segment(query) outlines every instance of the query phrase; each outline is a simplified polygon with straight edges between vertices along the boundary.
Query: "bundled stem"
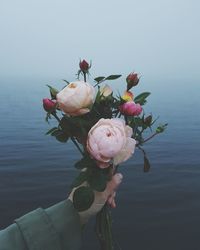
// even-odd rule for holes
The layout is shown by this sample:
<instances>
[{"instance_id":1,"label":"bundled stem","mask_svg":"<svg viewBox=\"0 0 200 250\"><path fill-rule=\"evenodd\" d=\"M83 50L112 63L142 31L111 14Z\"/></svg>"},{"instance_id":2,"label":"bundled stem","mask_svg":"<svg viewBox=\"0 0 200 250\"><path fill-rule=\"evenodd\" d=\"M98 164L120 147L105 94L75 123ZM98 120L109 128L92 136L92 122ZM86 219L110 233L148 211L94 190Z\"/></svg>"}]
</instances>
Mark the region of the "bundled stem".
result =
<instances>
[{"instance_id":1,"label":"bundled stem","mask_svg":"<svg viewBox=\"0 0 200 250\"><path fill-rule=\"evenodd\" d=\"M96 224L95 229L99 242L100 242L101 250L113 250L114 248L113 244L112 227L111 213L110 212L107 204L105 204L101 211L97 214L96 219Z\"/></svg>"}]
</instances>

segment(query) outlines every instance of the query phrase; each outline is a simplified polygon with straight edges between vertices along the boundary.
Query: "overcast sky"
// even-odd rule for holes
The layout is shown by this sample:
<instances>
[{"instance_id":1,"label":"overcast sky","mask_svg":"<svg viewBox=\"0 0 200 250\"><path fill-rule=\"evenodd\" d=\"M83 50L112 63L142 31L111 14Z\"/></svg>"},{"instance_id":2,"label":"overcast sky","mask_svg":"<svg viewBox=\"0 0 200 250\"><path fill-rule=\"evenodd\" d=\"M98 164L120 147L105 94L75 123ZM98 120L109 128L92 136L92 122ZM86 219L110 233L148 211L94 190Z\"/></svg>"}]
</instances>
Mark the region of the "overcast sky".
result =
<instances>
[{"instance_id":1,"label":"overcast sky","mask_svg":"<svg viewBox=\"0 0 200 250\"><path fill-rule=\"evenodd\" d=\"M114 73L128 73L135 69L147 78L188 79L200 79L199 73L200 57L200 2L196 0L125 0L121 1L113 0L103 0L99 1L89 0L1 0L0 17L0 76L14 76L57 77L62 79L64 75L70 76L76 72L78 62L80 58L92 59L94 75Z\"/></svg>"}]
</instances>

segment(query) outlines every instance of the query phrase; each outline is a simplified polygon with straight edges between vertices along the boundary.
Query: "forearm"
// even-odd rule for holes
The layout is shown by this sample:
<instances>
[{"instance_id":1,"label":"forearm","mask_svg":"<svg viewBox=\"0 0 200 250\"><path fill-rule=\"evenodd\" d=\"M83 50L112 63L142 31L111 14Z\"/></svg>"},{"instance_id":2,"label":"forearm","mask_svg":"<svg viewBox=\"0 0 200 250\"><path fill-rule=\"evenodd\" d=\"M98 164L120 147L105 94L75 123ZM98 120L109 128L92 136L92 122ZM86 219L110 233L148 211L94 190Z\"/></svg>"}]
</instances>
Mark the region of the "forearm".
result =
<instances>
[{"instance_id":1,"label":"forearm","mask_svg":"<svg viewBox=\"0 0 200 250\"><path fill-rule=\"evenodd\" d=\"M65 200L49 208L45 209L40 208L33 211L16 220L15 223L0 232L0 250L34 250L38 249L51 250L76 250L80 249L81 245L81 229L79 216L73 207L73 205L70 200Z\"/></svg>"}]
</instances>

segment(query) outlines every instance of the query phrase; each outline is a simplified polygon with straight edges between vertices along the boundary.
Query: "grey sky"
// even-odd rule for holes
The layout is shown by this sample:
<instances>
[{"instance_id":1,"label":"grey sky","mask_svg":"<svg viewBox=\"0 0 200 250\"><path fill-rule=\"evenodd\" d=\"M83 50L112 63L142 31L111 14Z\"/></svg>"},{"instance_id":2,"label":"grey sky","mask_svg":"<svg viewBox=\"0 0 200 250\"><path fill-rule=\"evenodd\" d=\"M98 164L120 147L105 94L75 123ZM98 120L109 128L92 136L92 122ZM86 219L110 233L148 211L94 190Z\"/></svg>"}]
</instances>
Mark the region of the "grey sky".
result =
<instances>
[{"instance_id":1,"label":"grey sky","mask_svg":"<svg viewBox=\"0 0 200 250\"><path fill-rule=\"evenodd\" d=\"M136 1L130 0L119 1L115 0L105 1L86 0L82 1L73 0L1 0L0 17L0 28L1 32L0 47L0 76L51 76L61 78L65 75L71 75L75 73L80 58L92 59L96 75L123 72L128 73L134 69L139 72L147 78L164 78L191 79L200 79L199 73L200 57L200 2L196 0L140 0Z\"/></svg>"}]
</instances>

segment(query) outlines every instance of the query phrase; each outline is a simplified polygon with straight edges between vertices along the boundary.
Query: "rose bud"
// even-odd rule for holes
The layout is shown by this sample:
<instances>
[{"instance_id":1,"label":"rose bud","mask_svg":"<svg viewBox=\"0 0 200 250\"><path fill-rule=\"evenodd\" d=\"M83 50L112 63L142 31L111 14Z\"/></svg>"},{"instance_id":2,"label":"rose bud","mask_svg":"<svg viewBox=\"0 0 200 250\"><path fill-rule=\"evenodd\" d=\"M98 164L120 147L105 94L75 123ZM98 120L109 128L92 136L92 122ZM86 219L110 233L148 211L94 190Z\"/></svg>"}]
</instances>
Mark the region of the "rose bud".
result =
<instances>
[{"instance_id":1,"label":"rose bud","mask_svg":"<svg viewBox=\"0 0 200 250\"><path fill-rule=\"evenodd\" d=\"M44 108L46 112L50 112L54 111L56 104L56 102L51 100L47 98L46 98L44 99L43 100L43 108Z\"/></svg>"},{"instance_id":2,"label":"rose bud","mask_svg":"<svg viewBox=\"0 0 200 250\"><path fill-rule=\"evenodd\" d=\"M87 73L90 67L87 61L86 60L82 60L81 62L80 60L79 66L81 71L85 73Z\"/></svg>"},{"instance_id":3,"label":"rose bud","mask_svg":"<svg viewBox=\"0 0 200 250\"><path fill-rule=\"evenodd\" d=\"M119 109L122 114L130 116L137 116L142 112L142 108L140 104L136 104L132 101L130 102L126 102L119 106Z\"/></svg>"},{"instance_id":4,"label":"rose bud","mask_svg":"<svg viewBox=\"0 0 200 250\"><path fill-rule=\"evenodd\" d=\"M59 92L56 97L59 107L63 112L72 116L77 116L85 114L89 112L90 112L90 106L93 104L95 95L95 90L93 86L86 82L80 81L74 81L76 82L72 82Z\"/></svg>"},{"instance_id":5,"label":"rose bud","mask_svg":"<svg viewBox=\"0 0 200 250\"><path fill-rule=\"evenodd\" d=\"M133 96L132 92L128 91L125 91L124 95L121 97L123 100L123 101L128 102L129 101L133 101L134 96Z\"/></svg>"},{"instance_id":6,"label":"rose bud","mask_svg":"<svg viewBox=\"0 0 200 250\"><path fill-rule=\"evenodd\" d=\"M125 124L124 120L116 118L108 119L104 119L102 118L91 128L88 134L87 143L87 149L92 158L96 159L97 163L100 168L105 168L109 167L110 163L113 163L115 166L125 161L131 157L134 152L136 143L135 139L131 138L133 132L132 128Z\"/></svg>"},{"instance_id":7,"label":"rose bud","mask_svg":"<svg viewBox=\"0 0 200 250\"><path fill-rule=\"evenodd\" d=\"M139 82L138 74L133 72L134 73L130 73L127 77L126 79L127 85L127 91L138 84Z\"/></svg>"},{"instance_id":8,"label":"rose bud","mask_svg":"<svg viewBox=\"0 0 200 250\"><path fill-rule=\"evenodd\" d=\"M144 120L144 124L148 126L150 126L152 122L152 115L147 116Z\"/></svg>"},{"instance_id":9,"label":"rose bud","mask_svg":"<svg viewBox=\"0 0 200 250\"><path fill-rule=\"evenodd\" d=\"M111 86L106 85L100 88L100 95L104 97L106 97L110 96L113 92L113 90L109 87Z\"/></svg>"}]
</instances>

